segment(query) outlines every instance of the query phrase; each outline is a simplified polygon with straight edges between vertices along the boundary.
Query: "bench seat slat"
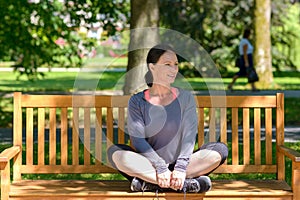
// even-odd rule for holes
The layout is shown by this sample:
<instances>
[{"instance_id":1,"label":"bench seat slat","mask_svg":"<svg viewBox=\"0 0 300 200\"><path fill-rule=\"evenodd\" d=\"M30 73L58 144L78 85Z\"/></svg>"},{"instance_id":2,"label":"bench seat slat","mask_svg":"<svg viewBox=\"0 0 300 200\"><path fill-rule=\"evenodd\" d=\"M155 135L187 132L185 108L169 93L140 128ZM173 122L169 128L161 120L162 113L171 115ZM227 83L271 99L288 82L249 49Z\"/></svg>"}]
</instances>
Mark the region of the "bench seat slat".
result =
<instances>
[{"instance_id":1,"label":"bench seat slat","mask_svg":"<svg viewBox=\"0 0 300 200\"><path fill-rule=\"evenodd\" d=\"M129 181L94 181L74 180L70 181L58 180L46 180L48 181L39 180L37 181L24 181L13 183L12 186L13 193L10 194L12 198L17 196L30 197L46 197L48 198L53 196L62 198L63 197L83 198L94 197L109 199L131 199L135 198L142 199L152 199L155 197L155 193L151 192L144 192L142 195L141 192L130 192ZM198 199L201 197L212 198L221 196L225 198L252 198L264 196L266 198L280 198L287 197L291 199L292 196L291 189L285 182L276 180L264 181L254 180L240 181L220 180L218 181L212 181L214 186L212 190L204 194L199 194L191 193L187 194L187 198ZM171 191L167 193L158 193L159 199L183 199L184 194Z\"/></svg>"},{"instance_id":2,"label":"bench seat slat","mask_svg":"<svg viewBox=\"0 0 300 200\"><path fill-rule=\"evenodd\" d=\"M41 166L37 165L22 165L21 168L21 173L27 174L42 173L93 173L91 174L100 173L116 173L117 171L105 165L45 165ZM215 173L276 173L276 165L222 165L213 172Z\"/></svg>"}]
</instances>

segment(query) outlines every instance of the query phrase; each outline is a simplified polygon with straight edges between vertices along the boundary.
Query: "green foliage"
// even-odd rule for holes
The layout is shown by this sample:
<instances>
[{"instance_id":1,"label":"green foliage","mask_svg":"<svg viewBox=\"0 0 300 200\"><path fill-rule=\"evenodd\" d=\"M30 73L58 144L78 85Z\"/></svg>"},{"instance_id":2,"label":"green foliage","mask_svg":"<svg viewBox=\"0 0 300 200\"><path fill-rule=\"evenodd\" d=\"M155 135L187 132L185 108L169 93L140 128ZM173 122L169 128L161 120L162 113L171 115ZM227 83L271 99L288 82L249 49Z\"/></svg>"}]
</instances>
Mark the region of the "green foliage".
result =
<instances>
[{"instance_id":1,"label":"green foliage","mask_svg":"<svg viewBox=\"0 0 300 200\"><path fill-rule=\"evenodd\" d=\"M237 0L216 1L206 0L200 1L194 0L190 1L174 0L165 0L160 2L161 26L175 30L187 35L196 40L209 53L216 64L223 73L228 69L228 66L232 66L238 52L237 47L243 31L246 27L253 27L254 17L253 19L254 0L241 1ZM299 13L293 12L288 14L290 10L299 5L292 6L289 0L281 0L277 1L272 1L272 29L271 36L272 40L273 66L279 69L279 66L288 66L294 70L295 65L291 60L289 55L283 53L282 48L290 49L296 38L300 39L299 36L299 29L293 29L294 25L299 23ZM278 50L278 44L280 47Z\"/></svg>"},{"instance_id":2,"label":"green foliage","mask_svg":"<svg viewBox=\"0 0 300 200\"><path fill-rule=\"evenodd\" d=\"M284 5L277 5L278 10L274 10L274 14L276 12L272 20L273 24L276 24L271 28L272 34L272 43L274 48L272 48L272 53L273 57L272 64L278 71L287 70L284 66L288 66L292 69L297 69L300 65L300 58L298 52L299 52L300 36L299 34L300 30L300 25L299 21L300 17L299 3L288 7L286 6L290 4ZM278 4L277 0L274 4Z\"/></svg>"},{"instance_id":3,"label":"green foliage","mask_svg":"<svg viewBox=\"0 0 300 200\"><path fill-rule=\"evenodd\" d=\"M299 122L300 117L300 113L298 109L296 108L300 108L300 103L299 99L295 98L286 98L285 101L285 121L287 124L287 121L289 125L294 125L299 126L300 124L300 120Z\"/></svg>"},{"instance_id":4,"label":"green foliage","mask_svg":"<svg viewBox=\"0 0 300 200\"><path fill-rule=\"evenodd\" d=\"M31 81L43 75L37 71L37 67L52 67L56 66L63 67L79 67L82 63L82 59L79 54L79 43L83 48L88 49L94 45L94 41L83 37L76 32L80 26L90 28L94 22L99 22L108 35L116 34L116 23L126 21L129 9L126 0L111 1L109 0L77 0L61 2L57 0L49 1L38 1L38 4L28 0L21 1L7 0L0 3L0 17L1 21L0 28L0 61L15 61L14 69L20 73L20 75L25 74ZM57 41L63 42L58 45Z\"/></svg>"},{"instance_id":5,"label":"green foliage","mask_svg":"<svg viewBox=\"0 0 300 200\"><path fill-rule=\"evenodd\" d=\"M5 94L6 93L2 93L1 95L0 93L0 127L12 127L13 117L12 113L12 109L13 99L11 98L7 98Z\"/></svg>"}]
</instances>

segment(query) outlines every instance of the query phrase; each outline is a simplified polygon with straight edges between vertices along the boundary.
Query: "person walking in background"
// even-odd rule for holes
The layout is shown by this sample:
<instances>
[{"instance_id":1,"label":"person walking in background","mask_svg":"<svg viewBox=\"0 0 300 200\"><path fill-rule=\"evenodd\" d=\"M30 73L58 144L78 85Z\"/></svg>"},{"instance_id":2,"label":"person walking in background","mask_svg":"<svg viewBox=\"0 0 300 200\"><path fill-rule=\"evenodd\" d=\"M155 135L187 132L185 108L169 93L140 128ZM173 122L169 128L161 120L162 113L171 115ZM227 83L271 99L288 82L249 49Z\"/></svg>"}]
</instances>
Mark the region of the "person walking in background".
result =
<instances>
[{"instance_id":1,"label":"person walking in background","mask_svg":"<svg viewBox=\"0 0 300 200\"><path fill-rule=\"evenodd\" d=\"M228 90L233 90L233 85L238 78L241 77L247 77L248 73L252 67L253 68L254 68L253 61L253 51L254 49L252 45L249 40L249 38L251 34L251 30L249 29L245 29L243 34L243 38L241 40L239 44L239 49L238 47L240 57L239 70L234 76L231 83L228 86ZM252 91L257 91L257 89L254 82L249 83L251 84Z\"/></svg>"},{"instance_id":2,"label":"person walking in background","mask_svg":"<svg viewBox=\"0 0 300 200\"><path fill-rule=\"evenodd\" d=\"M205 192L211 189L211 181L208 175L217 168L224 163L228 155L228 149L225 143L217 142L210 142L203 145L194 152L194 148L197 132L197 123L196 104L193 96L191 92L180 88L170 86L175 80L178 70L178 62L177 55L171 46L167 45L157 45L150 49L147 58L147 63L148 71L145 77L146 82L149 88L134 95L130 98L128 106L128 119L127 124L132 146L118 144L110 146L107 153L110 163L124 175L131 183L131 191L158 191L168 188L178 191L198 193Z\"/></svg>"}]
</instances>

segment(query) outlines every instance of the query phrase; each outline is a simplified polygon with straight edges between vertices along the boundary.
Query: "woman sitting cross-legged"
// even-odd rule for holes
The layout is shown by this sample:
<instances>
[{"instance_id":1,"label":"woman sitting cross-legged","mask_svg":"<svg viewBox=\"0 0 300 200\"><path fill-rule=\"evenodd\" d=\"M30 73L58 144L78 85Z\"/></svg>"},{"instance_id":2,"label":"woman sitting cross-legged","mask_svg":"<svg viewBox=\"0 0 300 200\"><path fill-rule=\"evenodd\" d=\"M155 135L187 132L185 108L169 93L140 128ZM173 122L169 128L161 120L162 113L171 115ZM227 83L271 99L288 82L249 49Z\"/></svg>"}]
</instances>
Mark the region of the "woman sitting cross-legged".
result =
<instances>
[{"instance_id":1,"label":"woman sitting cross-legged","mask_svg":"<svg viewBox=\"0 0 300 200\"><path fill-rule=\"evenodd\" d=\"M194 152L194 148L197 132L197 122L198 122L194 97L189 91L171 86L178 72L178 60L175 51L168 45L159 44L149 50L147 57L147 63L148 71L145 77L147 84L149 88L132 96L129 101L128 110L128 120L127 124L132 146L123 145L119 144L113 145L108 149L108 157L113 167L120 171L131 183L131 191L159 191L168 188L178 191L195 193L200 192L205 192L211 189L211 181L208 175L225 162L228 155L228 148L224 143L218 142L206 143Z\"/></svg>"}]
</instances>

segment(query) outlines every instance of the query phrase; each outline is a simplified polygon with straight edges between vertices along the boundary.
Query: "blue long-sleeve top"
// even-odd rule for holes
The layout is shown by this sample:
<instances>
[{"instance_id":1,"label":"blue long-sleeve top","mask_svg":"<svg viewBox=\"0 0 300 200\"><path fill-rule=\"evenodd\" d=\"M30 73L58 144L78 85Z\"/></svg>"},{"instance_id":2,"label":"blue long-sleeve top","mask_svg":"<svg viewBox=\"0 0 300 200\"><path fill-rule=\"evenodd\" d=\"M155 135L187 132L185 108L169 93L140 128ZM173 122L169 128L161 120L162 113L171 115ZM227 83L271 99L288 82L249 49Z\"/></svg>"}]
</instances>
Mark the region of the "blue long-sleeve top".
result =
<instances>
[{"instance_id":1,"label":"blue long-sleeve top","mask_svg":"<svg viewBox=\"0 0 300 200\"><path fill-rule=\"evenodd\" d=\"M132 96L129 101L128 110L128 120L127 124L132 144L136 151L146 157L152 164L158 173L166 172L169 164L175 164L174 170L176 170L185 172L194 148L197 131L197 120L196 107L193 95L188 91L179 89L179 93L176 99L169 104L165 106L154 105L148 102L145 98L144 92L140 92Z\"/></svg>"}]
</instances>

